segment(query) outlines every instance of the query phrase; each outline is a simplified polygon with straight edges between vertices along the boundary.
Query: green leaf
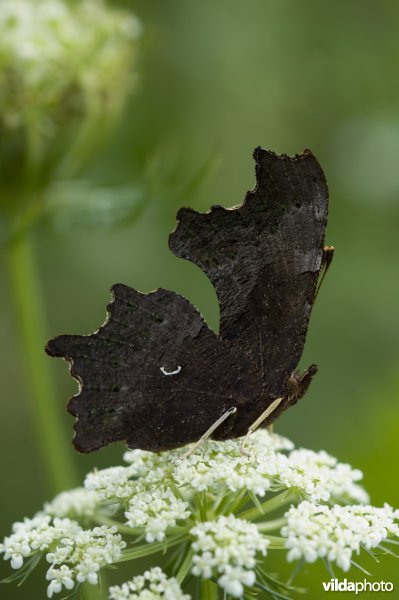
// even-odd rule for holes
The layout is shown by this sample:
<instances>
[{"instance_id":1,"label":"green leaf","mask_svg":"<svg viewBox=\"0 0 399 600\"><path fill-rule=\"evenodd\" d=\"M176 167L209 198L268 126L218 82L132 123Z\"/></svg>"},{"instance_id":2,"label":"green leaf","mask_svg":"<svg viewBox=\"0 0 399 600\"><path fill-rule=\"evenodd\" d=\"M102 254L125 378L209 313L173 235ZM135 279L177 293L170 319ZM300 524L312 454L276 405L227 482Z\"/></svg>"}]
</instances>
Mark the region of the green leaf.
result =
<instances>
[{"instance_id":1,"label":"green leaf","mask_svg":"<svg viewBox=\"0 0 399 600\"><path fill-rule=\"evenodd\" d=\"M148 196L143 187L131 185L100 185L84 180L58 182L53 185L47 193L44 218L55 228L62 231L67 231L73 229L107 229L119 225L130 223L138 217L147 202Z\"/></svg>"}]
</instances>

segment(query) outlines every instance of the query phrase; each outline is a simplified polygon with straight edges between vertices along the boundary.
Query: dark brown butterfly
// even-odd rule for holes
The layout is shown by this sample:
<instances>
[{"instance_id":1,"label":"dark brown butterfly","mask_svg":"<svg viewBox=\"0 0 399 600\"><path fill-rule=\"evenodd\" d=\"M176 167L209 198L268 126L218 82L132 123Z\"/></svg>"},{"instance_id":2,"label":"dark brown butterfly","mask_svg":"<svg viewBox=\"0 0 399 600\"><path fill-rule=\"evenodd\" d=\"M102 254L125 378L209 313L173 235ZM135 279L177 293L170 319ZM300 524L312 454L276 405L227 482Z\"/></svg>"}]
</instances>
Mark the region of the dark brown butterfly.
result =
<instances>
[{"instance_id":1,"label":"dark brown butterfly","mask_svg":"<svg viewBox=\"0 0 399 600\"><path fill-rule=\"evenodd\" d=\"M242 205L231 209L215 206L203 214L183 207L177 214L178 223L169 240L170 249L177 256L192 261L206 273L216 290L220 307L220 334L216 335L191 303L178 294L164 289L144 294L122 284L115 284L107 322L92 335L62 335L50 341L46 349L51 356L63 357L71 363L71 375L81 383L81 391L69 401L68 410L76 418L74 445L79 451L88 452L118 440L125 440L129 447L157 451L176 447L199 439L218 418L233 407L237 408L215 432L214 438L223 439L244 435L251 425L279 397L279 406L263 421L266 426L303 395L318 367L312 365L302 375L295 370L302 354L311 310L315 299L318 281L333 253L323 248L328 208L328 190L322 169L310 150L291 158L258 148L254 152L256 163L256 188L248 193Z\"/></svg>"}]
</instances>

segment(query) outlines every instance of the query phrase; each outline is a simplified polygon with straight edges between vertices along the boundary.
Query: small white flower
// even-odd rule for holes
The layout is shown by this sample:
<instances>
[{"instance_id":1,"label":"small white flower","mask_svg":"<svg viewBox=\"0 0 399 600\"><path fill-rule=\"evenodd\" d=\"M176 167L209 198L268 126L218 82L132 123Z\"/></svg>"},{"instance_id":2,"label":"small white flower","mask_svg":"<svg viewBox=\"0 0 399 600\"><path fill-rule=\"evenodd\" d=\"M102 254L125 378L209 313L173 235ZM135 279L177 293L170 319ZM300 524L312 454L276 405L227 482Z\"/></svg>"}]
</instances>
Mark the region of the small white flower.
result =
<instances>
[{"instance_id":1,"label":"small white flower","mask_svg":"<svg viewBox=\"0 0 399 600\"><path fill-rule=\"evenodd\" d=\"M220 517L214 521L210 521L199 524L190 530L190 534L196 538L192 545L194 552L192 574L208 579L214 576L218 576L218 583L226 592L234 597L241 597L245 586L250 586L254 584L256 577L254 571L257 553L266 556L269 540L260 534L256 525L230 515Z\"/></svg>"},{"instance_id":2,"label":"small white flower","mask_svg":"<svg viewBox=\"0 0 399 600\"><path fill-rule=\"evenodd\" d=\"M98 571L104 566L117 561L126 545L115 529L102 525L91 530L79 530L75 534L61 539L55 549L46 556L47 561L53 563L47 573L47 578L56 580L49 589L53 592L59 591L61 579L59 574L64 567L63 562L67 561L69 570L67 575L80 583L87 582L93 585L98 584ZM56 569L55 565L62 565Z\"/></svg>"},{"instance_id":3,"label":"small white flower","mask_svg":"<svg viewBox=\"0 0 399 600\"><path fill-rule=\"evenodd\" d=\"M218 580L219 585L224 589L226 593L232 595L232 596L241 598L244 592L244 586L250 587L255 583L256 577L254 571L248 571L240 567L234 567L227 565L224 570L224 573Z\"/></svg>"},{"instance_id":4,"label":"small white flower","mask_svg":"<svg viewBox=\"0 0 399 600\"><path fill-rule=\"evenodd\" d=\"M109 596L110 600L190 600L190 596L183 593L175 578L168 578L158 566L150 570L145 572L144 575L134 577L131 581L124 583L120 586L114 586L109 589Z\"/></svg>"},{"instance_id":5,"label":"small white flower","mask_svg":"<svg viewBox=\"0 0 399 600\"><path fill-rule=\"evenodd\" d=\"M46 578L50 583L47 589L47 595L50 599L54 593L59 593L64 586L68 590L73 589L74 585L73 572L67 565L63 565L58 568L52 568L47 571Z\"/></svg>"},{"instance_id":6,"label":"small white flower","mask_svg":"<svg viewBox=\"0 0 399 600\"><path fill-rule=\"evenodd\" d=\"M386 505L382 508L361 505L347 506L336 505L331 508L325 505L316 505L305 501L296 506L292 506L286 514L288 524L280 531L286 539L285 545L288 550L287 559L290 561L303 558L308 562L314 562L319 558L326 558L335 563L345 571L349 570L353 553L359 554L362 547L371 549L379 545L390 534L394 536L399 536L399 525L394 521L399 519L399 512Z\"/></svg>"},{"instance_id":7,"label":"small white flower","mask_svg":"<svg viewBox=\"0 0 399 600\"><path fill-rule=\"evenodd\" d=\"M56 540L75 534L80 528L79 524L69 519L56 519L52 522L51 517L43 513L39 513L32 519L26 519L22 522L18 522L13 525L13 533L4 539L3 544L0 545L0 552L4 552L4 559L11 559L11 566L16 569L22 567L24 559L28 557L35 552L47 550Z\"/></svg>"},{"instance_id":8,"label":"small white flower","mask_svg":"<svg viewBox=\"0 0 399 600\"><path fill-rule=\"evenodd\" d=\"M128 524L131 528L144 527L147 542L161 541L165 536L167 529L176 525L178 521L183 520L189 517L191 513L188 509L188 503L179 498L173 493L171 489L162 485L145 487L137 484L135 492L131 494L128 510L124 513Z\"/></svg>"},{"instance_id":9,"label":"small white flower","mask_svg":"<svg viewBox=\"0 0 399 600\"><path fill-rule=\"evenodd\" d=\"M361 503L368 502L368 495L356 482L362 479L363 475L359 469L353 469L347 464L339 463L336 458L332 457L324 451L316 452L305 449L298 449L291 452L288 457L287 469L281 470L278 477L284 485L302 490L312 501L317 502L321 500L327 501L332 497L344 500L354 500Z\"/></svg>"},{"instance_id":10,"label":"small white flower","mask_svg":"<svg viewBox=\"0 0 399 600\"><path fill-rule=\"evenodd\" d=\"M101 470L95 470L86 476L84 484L86 490L97 493L98 497L103 500L113 499L115 498L119 499L128 498L132 493L134 488L130 478L136 471L136 467L126 467L121 466L117 467L113 467Z\"/></svg>"},{"instance_id":11,"label":"small white flower","mask_svg":"<svg viewBox=\"0 0 399 600\"><path fill-rule=\"evenodd\" d=\"M100 499L98 494L94 491L87 490L83 488L78 488L58 494L51 502L45 503L44 508L45 513L52 516L76 518L85 517L92 517L98 507Z\"/></svg>"},{"instance_id":12,"label":"small white flower","mask_svg":"<svg viewBox=\"0 0 399 600\"><path fill-rule=\"evenodd\" d=\"M151 452L137 449L126 451L123 455L123 459L130 464L130 465L134 470L132 471L136 476L145 474L147 472L152 468L152 462L157 455Z\"/></svg>"}]
</instances>

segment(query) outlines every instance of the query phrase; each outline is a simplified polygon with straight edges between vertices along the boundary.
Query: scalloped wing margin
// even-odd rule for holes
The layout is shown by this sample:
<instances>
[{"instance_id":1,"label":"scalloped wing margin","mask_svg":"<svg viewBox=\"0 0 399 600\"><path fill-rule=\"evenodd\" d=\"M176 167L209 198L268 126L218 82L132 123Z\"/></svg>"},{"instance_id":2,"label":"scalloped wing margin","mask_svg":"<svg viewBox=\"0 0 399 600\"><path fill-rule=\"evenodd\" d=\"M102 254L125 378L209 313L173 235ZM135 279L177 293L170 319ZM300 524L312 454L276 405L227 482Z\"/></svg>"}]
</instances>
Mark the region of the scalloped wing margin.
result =
<instances>
[{"instance_id":1,"label":"scalloped wing margin","mask_svg":"<svg viewBox=\"0 0 399 600\"><path fill-rule=\"evenodd\" d=\"M272 395L280 394L286 379L296 367L302 354L322 260L328 209L328 189L322 169L312 153L307 150L296 156L278 155L258 147L254 153L256 164L256 187L247 194L243 204L231 209L216 206L206 213L198 213L191 209L183 208L177 213L178 224L169 239L169 246L175 255L193 262L204 271L216 289L220 307L220 336L234 344L249 355L261 373L265 390Z\"/></svg>"},{"instance_id":2,"label":"scalloped wing margin","mask_svg":"<svg viewBox=\"0 0 399 600\"><path fill-rule=\"evenodd\" d=\"M258 397L261 391L260 378L250 361L212 332L192 304L178 294L160 289L145 295L121 284L112 287L114 299L108 307L108 320L92 335L62 335L50 341L45 349L49 355L65 358L71 365L71 374L81 385L80 392L69 401L68 411L76 417L74 445L79 451L89 452L115 441L125 440L129 447L158 451L179 446L198 439L222 413L232 406L242 406L244 411L249 398Z\"/></svg>"}]
</instances>

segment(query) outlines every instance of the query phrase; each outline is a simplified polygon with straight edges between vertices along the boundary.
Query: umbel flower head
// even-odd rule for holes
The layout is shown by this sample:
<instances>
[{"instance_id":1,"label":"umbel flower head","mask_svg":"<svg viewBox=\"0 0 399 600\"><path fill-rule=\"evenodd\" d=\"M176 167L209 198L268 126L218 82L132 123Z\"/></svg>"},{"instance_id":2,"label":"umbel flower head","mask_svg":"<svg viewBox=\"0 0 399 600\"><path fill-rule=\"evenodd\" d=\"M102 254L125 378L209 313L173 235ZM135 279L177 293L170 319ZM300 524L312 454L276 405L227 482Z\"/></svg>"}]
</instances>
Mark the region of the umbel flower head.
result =
<instances>
[{"instance_id":1,"label":"umbel flower head","mask_svg":"<svg viewBox=\"0 0 399 600\"><path fill-rule=\"evenodd\" d=\"M43 555L48 563L47 580L48 597L66 590L77 592L82 583L98 585L100 570L110 565L154 555L154 567L129 581L110 586L109 600L184 600L221 595L232 598L267 597L271 594L288 598L293 588L269 574L268 558L275 549L287 561L314 562L320 558L347 572L364 549L368 554L390 552L388 544L399 543L399 511L386 505L382 508L370 507L367 494L359 483L363 473L325 453L295 448L291 441L265 430L257 430L249 440L244 454L237 439L220 442L209 440L197 447L178 449L157 454L139 450L127 451L124 456L127 465L92 471L86 477L84 487L59 494L31 519L14 524L12 534L5 538L0 550L16 572L10 579L25 577ZM138 571L134 564L132 574Z\"/></svg>"},{"instance_id":2,"label":"umbel flower head","mask_svg":"<svg viewBox=\"0 0 399 600\"><path fill-rule=\"evenodd\" d=\"M67 173L73 172L94 148L119 113L127 93L133 84L131 69L140 25L136 18L126 11L107 7L104 0L81 0L74 2L59 0L2 0L0 11L0 87L2 91L0 98L0 208L14 209L18 197L44 186L62 160Z\"/></svg>"}]
</instances>

